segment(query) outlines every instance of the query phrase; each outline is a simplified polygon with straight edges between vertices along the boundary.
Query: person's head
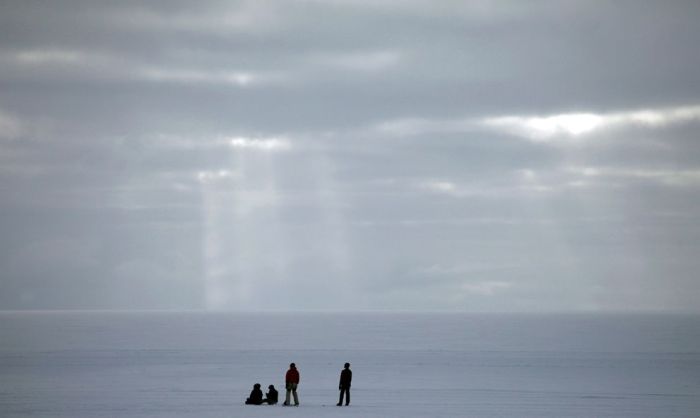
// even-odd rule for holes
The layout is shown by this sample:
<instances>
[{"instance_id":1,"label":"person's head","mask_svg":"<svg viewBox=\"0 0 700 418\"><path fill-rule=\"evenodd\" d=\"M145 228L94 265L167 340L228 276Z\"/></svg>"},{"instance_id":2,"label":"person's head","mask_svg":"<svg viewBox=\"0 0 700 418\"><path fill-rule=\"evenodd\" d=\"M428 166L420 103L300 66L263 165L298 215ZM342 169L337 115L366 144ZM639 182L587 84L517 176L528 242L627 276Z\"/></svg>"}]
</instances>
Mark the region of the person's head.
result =
<instances>
[{"instance_id":1,"label":"person's head","mask_svg":"<svg viewBox=\"0 0 700 418\"><path fill-rule=\"evenodd\" d=\"M291 369L295 369L296 367L295 363L291 363L290 366Z\"/></svg>"},{"instance_id":2,"label":"person's head","mask_svg":"<svg viewBox=\"0 0 700 418\"><path fill-rule=\"evenodd\" d=\"M275 389L274 386L275 385L270 385L269 384L268 389Z\"/></svg>"},{"instance_id":3,"label":"person's head","mask_svg":"<svg viewBox=\"0 0 700 418\"><path fill-rule=\"evenodd\" d=\"M344 365L345 370L346 369L349 369L350 365L351 364L346 362Z\"/></svg>"},{"instance_id":4,"label":"person's head","mask_svg":"<svg viewBox=\"0 0 700 418\"><path fill-rule=\"evenodd\" d=\"M257 384L254 384L254 388L256 389L260 389L261 385L259 383L255 383Z\"/></svg>"}]
</instances>

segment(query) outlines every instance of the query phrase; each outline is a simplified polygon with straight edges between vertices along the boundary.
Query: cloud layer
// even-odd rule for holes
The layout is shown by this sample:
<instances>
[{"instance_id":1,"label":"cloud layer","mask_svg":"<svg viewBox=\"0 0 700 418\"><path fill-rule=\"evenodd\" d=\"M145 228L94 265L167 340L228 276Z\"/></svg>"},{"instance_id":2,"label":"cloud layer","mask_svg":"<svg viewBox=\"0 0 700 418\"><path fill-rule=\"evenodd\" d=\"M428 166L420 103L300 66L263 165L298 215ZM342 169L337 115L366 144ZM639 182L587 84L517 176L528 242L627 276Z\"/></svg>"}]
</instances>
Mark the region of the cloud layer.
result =
<instances>
[{"instance_id":1,"label":"cloud layer","mask_svg":"<svg viewBox=\"0 0 700 418\"><path fill-rule=\"evenodd\" d=\"M698 2L542 2L362 1L107 2L68 0L49 3L17 2L0 5L0 227L2 232L0 309L121 309L358 310L377 309L484 311L593 310L697 310L700 183L700 103Z\"/></svg>"}]
</instances>

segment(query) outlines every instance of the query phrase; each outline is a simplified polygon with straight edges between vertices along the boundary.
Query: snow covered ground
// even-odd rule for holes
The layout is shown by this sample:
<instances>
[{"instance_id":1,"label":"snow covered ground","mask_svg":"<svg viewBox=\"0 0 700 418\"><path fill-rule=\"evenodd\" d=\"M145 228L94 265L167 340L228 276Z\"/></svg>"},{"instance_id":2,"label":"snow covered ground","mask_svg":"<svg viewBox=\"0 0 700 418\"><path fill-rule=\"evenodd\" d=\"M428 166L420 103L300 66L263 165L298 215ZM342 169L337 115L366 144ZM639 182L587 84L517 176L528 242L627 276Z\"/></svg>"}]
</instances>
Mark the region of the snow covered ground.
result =
<instances>
[{"instance_id":1,"label":"snow covered ground","mask_svg":"<svg viewBox=\"0 0 700 418\"><path fill-rule=\"evenodd\" d=\"M696 316L598 315L341 314L77 313L0 313L0 417L20 417L502 417L700 417L700 318ZM283 389L283 376L290 361L299 365L301 407L247 406L242 404L255 382ZM351 407L336 407L338 375L345 361L351 362L354 375Z\"/></svg>"}]
</instances>

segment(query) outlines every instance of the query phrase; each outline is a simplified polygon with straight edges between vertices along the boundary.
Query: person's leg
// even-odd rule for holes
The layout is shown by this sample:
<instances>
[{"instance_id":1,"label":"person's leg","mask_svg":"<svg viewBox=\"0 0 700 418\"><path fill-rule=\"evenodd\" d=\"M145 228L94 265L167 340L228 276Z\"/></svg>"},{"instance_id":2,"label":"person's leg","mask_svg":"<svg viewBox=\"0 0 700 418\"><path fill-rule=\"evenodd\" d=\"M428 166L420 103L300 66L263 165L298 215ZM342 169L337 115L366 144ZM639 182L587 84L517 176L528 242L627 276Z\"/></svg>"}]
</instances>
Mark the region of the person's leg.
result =
<instances>
[{"instance_id":1,"label":"person's leg","mask_svg":"<svg viewBox=\"0 0 700 418\"><path fill-rule=\"evenodd\" d=\"M341 406L343 401L344 394L344 390L342 387L340 390L339 398L339 402L338 400L337 406Z\"/></svg>"},{"instance_id":2,"label":"person's leg","mask_svg":"<svg viewBox=\"0 0 700 418\"><path fill-rule=\"evenodd\" d=\"M290 403L290 398L291 388L292 387L288 386L286 388L286 395L284 405L289 405Z\"/></svg>"},{"instance_id":3,"label":"person's leg","mask_svg":"<svg viewBox=\"0 0 700 418\"><path fill-rule=\"evenodd\" d=\"M350 389L349 387L345 389L346 393L346 401L345 405L348 406L350 402Z\"/></svg>"},{"instance_id":4,"label":"person's leg","mask_svg":"<svg viewBox=\"0 0 700 418\"><path fill-rule=\"evenodd\" d=\"M292 388L292 392L294 400L295 405L299 405L299 402L297 394L297 386L295 383Z\"/></svg>"}]
</instances>

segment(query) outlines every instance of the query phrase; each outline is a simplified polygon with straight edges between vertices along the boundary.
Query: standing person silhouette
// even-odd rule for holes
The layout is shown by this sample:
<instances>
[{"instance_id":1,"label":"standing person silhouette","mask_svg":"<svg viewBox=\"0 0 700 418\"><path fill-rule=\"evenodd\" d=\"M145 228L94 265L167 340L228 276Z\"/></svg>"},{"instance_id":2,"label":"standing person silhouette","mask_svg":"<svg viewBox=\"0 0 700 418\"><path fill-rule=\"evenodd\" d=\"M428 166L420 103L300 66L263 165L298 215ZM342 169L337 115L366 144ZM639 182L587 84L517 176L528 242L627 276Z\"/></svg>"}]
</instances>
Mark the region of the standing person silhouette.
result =
<instances>
[{"instance_id":1,"label":"standing person silhouette","mask_svg":"<svg viewBox=\"0 0 700 418\"><path fill-rule=\"evenodd\" d=\"M348 406L350 402L350 390L352 378L352 372L350 369L350 364L345 362L344 368L341 372L340 377L339 387L340 393L339 401L336 406L341 406L343 402L344 394L345 396L345 406Z\"/></svg>"},{"instance_id":2,"label":"standing person silhouette","mask_svg":"<svg viewBox=\"0 0 700 418\"><path fill-rule=\"evenodd\" d=\"M295 363L291 363L289 369L286 373L285 379L286 391L286 396L284 404L286 406L290 406L290 393L293 394L294 402L295 406L298 406L299 404L297 393L297 388L300 378L299 373L296 367Z\"/></svg>"}]
</instances>

